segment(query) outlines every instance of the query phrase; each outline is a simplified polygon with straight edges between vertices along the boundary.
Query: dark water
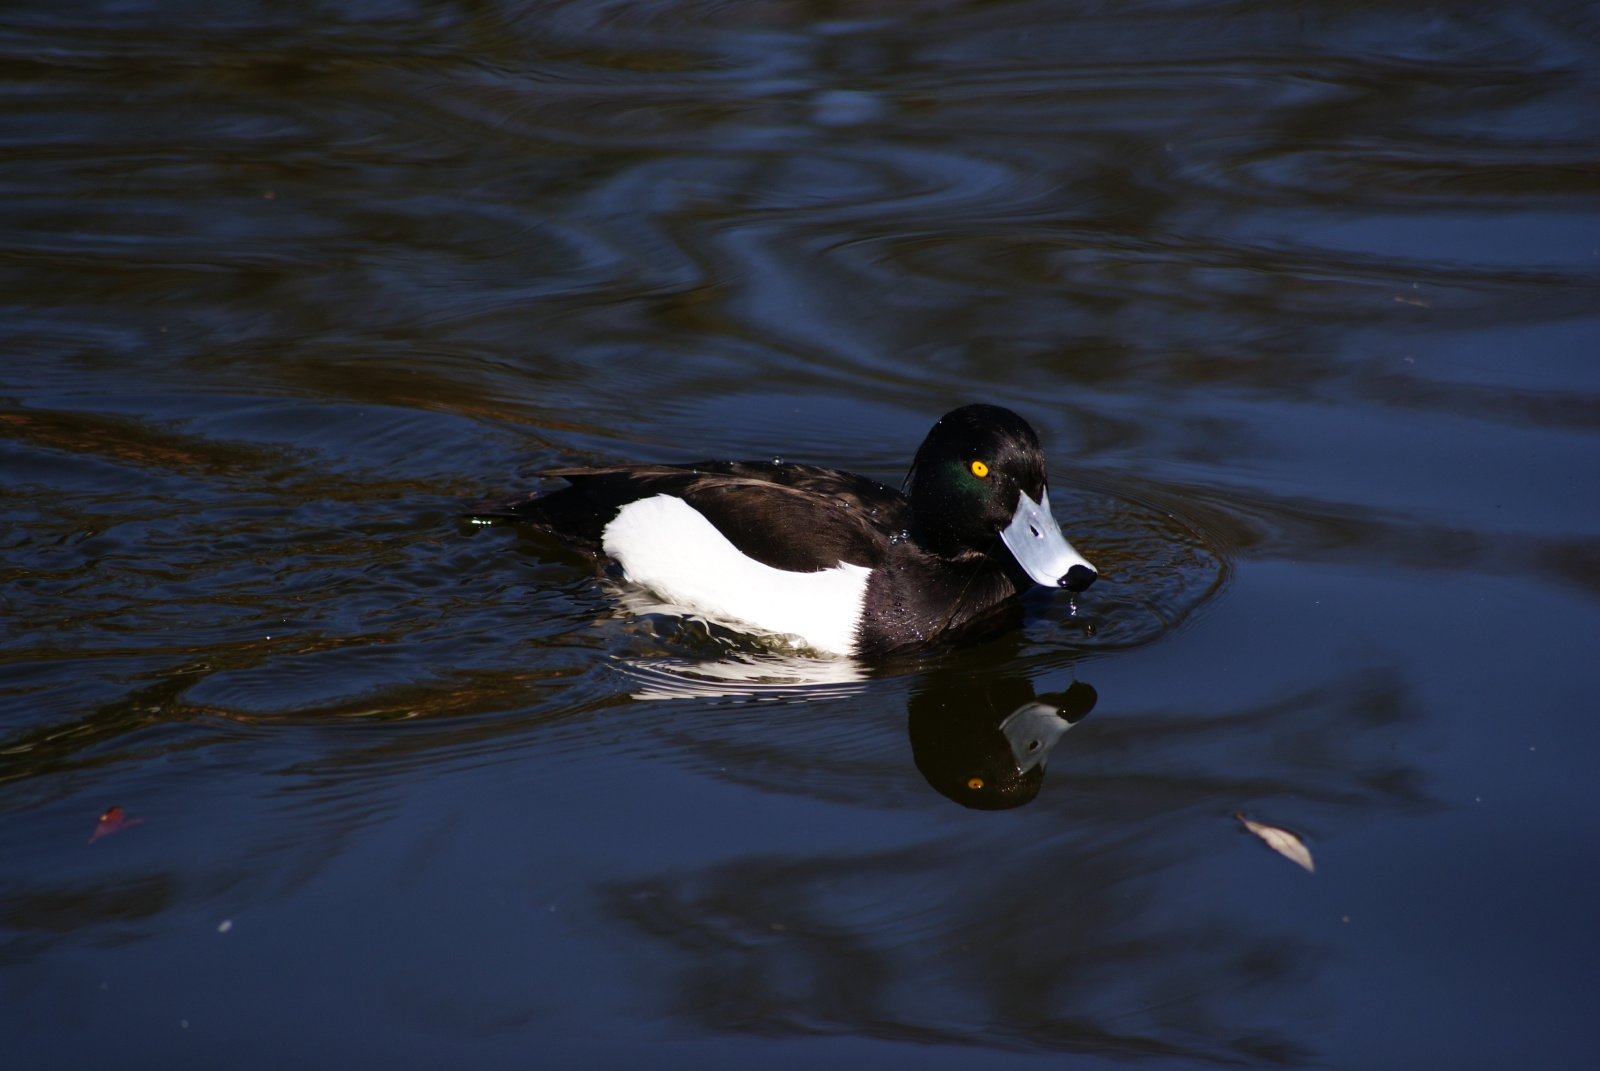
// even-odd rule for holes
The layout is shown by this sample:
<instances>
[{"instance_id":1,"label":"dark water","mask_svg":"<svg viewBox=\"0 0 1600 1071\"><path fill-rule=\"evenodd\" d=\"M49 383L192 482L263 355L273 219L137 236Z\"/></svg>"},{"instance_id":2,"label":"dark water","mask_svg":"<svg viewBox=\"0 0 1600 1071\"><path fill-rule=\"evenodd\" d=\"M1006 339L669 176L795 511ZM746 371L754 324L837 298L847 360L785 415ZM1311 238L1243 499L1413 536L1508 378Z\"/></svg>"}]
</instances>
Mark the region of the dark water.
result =
<instances>
[{"instance_id":1,"label":"dark water","mask_svg":"<svg viewBox=\"0 0 1600 1071\"><path fill-rule=\"evenodd\" d=\"M563 3L19 3L0 13L0 471L7 519L0 540L0 1029L14 1067L529 1067L1087 1066L1595 1067L1600 1036L1600 12L1594 4ZM458 521L459 504L554 464L782 455L898 481L933 418L969 400L1013 406L1041 432L1062 527L1105 573L1078 603L1036 592L1025 628L980 646L874 667L804 662L700 622L626 611L583 561L543 537ZM918 728L942 725L991 763L995 713L1068 692L1094 709L1058 741L1034 801L1000 813L962 808L934 789L963 771ZM1302 834L1317 860L1309 875L1244 831L1235 812ZM108 806L139 822L87 843Z\"/></svg>"}]
</instances>

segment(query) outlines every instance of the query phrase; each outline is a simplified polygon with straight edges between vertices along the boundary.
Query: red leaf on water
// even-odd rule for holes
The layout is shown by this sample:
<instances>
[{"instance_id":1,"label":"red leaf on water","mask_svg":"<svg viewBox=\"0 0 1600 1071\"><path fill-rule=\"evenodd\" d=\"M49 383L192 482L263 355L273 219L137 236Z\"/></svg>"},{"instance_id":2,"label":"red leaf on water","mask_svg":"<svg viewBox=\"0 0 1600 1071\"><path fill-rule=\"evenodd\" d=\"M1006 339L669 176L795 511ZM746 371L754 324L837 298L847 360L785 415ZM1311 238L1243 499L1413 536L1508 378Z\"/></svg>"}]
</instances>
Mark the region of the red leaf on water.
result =
<instances>
[{"instance_id":1,"label":"red leaf on water","mask_svg":"<svg viewBox=\"0 0 1600 1071\"><path fill-rule=\"evenodd\" d=\"M130 826L143 822L142 818L129 818L121 806L113 805L101 815L96 828L87 843L92 843L104 836L108 836Z\"/></svg>"}]
</instances>

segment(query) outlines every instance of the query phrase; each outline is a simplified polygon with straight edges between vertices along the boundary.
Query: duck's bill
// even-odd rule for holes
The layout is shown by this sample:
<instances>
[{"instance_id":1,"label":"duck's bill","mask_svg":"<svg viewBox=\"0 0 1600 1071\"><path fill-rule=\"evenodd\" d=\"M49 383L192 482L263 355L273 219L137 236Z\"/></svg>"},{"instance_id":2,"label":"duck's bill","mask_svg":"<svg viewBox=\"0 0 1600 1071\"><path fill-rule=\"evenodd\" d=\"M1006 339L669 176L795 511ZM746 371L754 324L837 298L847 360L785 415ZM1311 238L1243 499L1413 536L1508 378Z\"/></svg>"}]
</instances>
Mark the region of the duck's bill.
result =
<instances>
[{"instance_id":1,"label":"duck's bill","mask_svg":"<svg viewBox=\"0 0 1600 1071\"><path fill-rule=\"evenodd\" d=\"M1020 493L1018 506L1011 522L1001 533L1001 538L1018 563L1033 580L1041 585L1064 588L1075 592L1084 590L1097 578L1097 571L1064 538L1049 508L1048 490L1044 490L1041 502L1035 502L1025 493Z\"/></svg>"},{"instance_id":2,"label":"duck's bill","mask_svg":"<svg viewBox=\"0 0 1600 1071\"><path fill-rule=\"evenodd\" d=\"M1072 727L1072 723L1061 717L1056 708L1047 703L1035 701L1019 707L1000 723L1000 729L1009 742L1018 772L1023 774L1037 765L1043 765L1062 735Z\"/></svg>"}]
</instances>

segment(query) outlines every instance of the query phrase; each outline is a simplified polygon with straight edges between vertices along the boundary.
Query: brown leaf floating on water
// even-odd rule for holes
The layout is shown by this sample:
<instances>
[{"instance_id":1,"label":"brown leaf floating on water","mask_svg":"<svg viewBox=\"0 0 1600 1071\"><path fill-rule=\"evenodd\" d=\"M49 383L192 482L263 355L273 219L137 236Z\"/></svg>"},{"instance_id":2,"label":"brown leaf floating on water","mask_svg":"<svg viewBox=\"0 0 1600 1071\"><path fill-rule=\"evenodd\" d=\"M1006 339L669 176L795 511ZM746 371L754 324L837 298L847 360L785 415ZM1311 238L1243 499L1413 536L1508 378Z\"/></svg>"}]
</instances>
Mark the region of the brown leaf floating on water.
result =
<instances>
[{"instance_id":1,"label":"brown leaf floating on water","mask_svg":"<svg viewBox=\"0 0 1600 1071\"><path fill-rule=\"evenodd\" d=\"M142 823L142 818L129 818L121 806L113 805L101 815L96 828L87 843L92 843L104 836L108 836L130 826Z\"/></svg>"},{"instance_id":2,"label":"brown leaf floating on water","mask_svg":"<svg viewBox=\"0 0 1600 1071\"><path fill-rule=\"evenodd\" d=\"M1235 813L1235 817L1243 823L1247 830L1256 835L1275 851L1299 865L1309 872L1314 872L1315 868L1311 853L1302 840L1294 834L1284 829L1252 821L1239 813Z\"/></svg>"}]
</instances>

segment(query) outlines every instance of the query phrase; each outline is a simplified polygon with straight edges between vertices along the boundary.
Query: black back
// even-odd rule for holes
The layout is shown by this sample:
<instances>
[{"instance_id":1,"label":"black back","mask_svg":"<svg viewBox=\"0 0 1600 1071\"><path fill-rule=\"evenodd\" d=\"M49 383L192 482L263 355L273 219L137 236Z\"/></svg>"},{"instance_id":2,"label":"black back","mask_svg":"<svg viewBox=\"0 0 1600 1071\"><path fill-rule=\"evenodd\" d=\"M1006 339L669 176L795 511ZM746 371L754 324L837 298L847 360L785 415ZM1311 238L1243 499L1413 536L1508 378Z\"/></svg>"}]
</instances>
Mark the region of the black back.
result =
<instances>
[{"instance_id":1,"label":"black back","mask_svg":"<svg viewBox=\"0 0 1600 1071\"><path fill-rule=\"evenodd\" d=\"M711 521L743 554L774 568L810 573L846 562L868 568L879 567L899 533L912 527L910 504L902 494L864 477L814 466L755 462L708 461L695 464L547 470L538 475L565 478L572 486L545 496L512 496L481 501L467 508L467 515L522 520L557 534L586 552L602 557L601 533L624 505L662 493L682 498Z\"/></svg>"}]
</instances>

